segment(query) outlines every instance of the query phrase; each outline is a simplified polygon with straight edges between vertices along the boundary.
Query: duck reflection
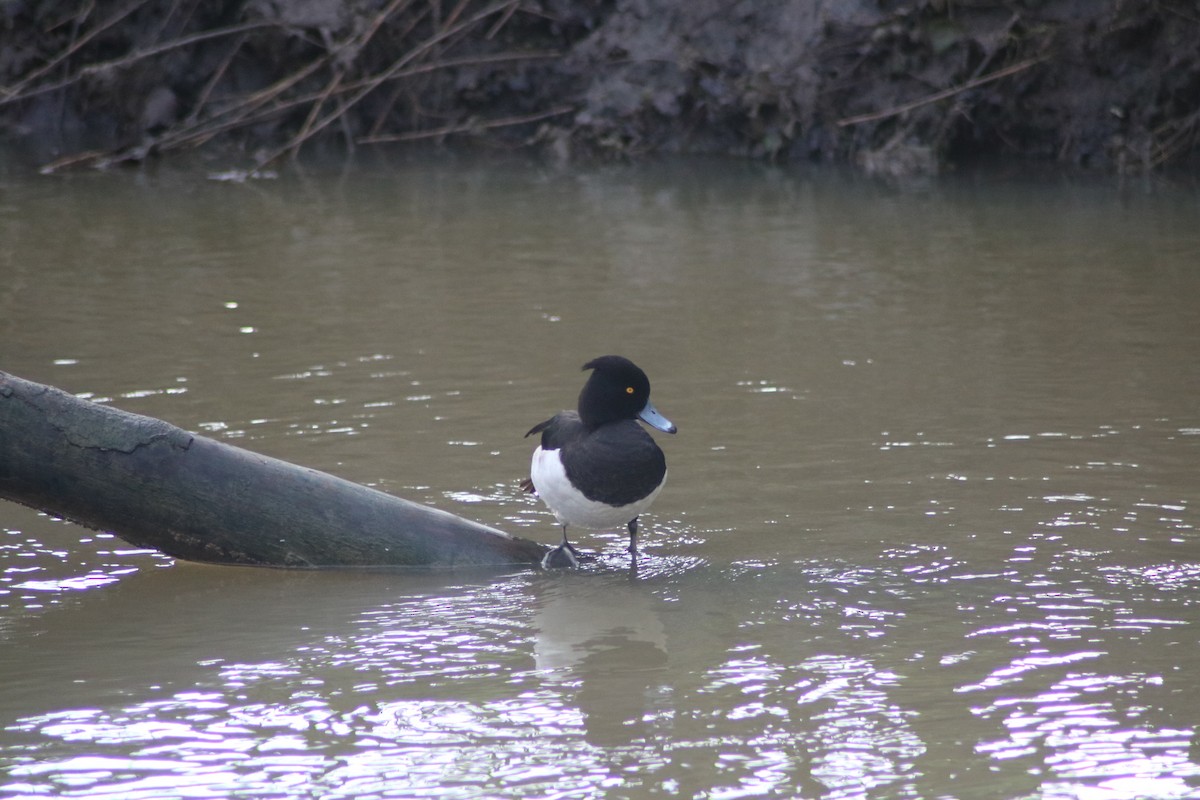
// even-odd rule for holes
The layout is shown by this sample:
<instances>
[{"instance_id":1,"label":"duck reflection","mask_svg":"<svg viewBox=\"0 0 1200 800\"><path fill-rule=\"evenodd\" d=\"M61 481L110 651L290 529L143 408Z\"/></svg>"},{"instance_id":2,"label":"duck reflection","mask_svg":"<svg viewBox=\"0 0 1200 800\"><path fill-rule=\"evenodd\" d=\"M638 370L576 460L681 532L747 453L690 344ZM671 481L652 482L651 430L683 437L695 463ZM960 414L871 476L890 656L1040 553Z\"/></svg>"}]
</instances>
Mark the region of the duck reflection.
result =
<instances>
[{"instance_id":1,"label":"duck reflection","mask_svg":"<svg viewBox=\"0 0 1200 800\"><path fill-rule=\"evenodd\" d=\"M662 602L645 583L637 580L636 567L623 574L572 573L546 576L534 622L536 633L534 652L536 666L547 682L578 685L577 702L584 719L586 741L597 746L617 746L648 738L655 698L661 694L668 660L667 633L659 611Z\"/></svg>"}]
</instances>

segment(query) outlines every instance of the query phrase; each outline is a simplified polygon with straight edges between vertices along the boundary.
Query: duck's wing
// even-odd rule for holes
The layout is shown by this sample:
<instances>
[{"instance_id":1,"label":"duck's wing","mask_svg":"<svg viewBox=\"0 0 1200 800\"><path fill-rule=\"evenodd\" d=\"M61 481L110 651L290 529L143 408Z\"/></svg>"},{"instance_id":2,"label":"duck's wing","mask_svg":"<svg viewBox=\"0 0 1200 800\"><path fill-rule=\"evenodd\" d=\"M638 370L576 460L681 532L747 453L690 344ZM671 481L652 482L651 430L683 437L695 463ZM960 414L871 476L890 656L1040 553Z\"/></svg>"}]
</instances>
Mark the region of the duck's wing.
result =
<instances>
[{"instance_id":1,"label":"duck's wing","mask_svg":"<svg viewBox=\"0 0 1200 800\"><path fill-rule=\"evenodd\" d=\"M526 438L536 433L541 433L555 422L557 415L556 416L537 424L528 431L524 436Z\"/></svg>"},{"instance_id":2,"label":"duck's wing","mask_svg":"<svg viewBox=\"0 0 1200 800\"><path fill-rule=\"evenodd\" d=\"M586 431L577 412L573 411L562 411L551 418L540 423L529 430L524 436L528 437L536 433L541 433L541 447L545 450L558 449L568 442L578 439L585 435Z\"/></svg>"},{"instance_id":3,"label":"duck's wing","mask_svg":"<svg viewBox=\"0 0 1200 800\"><path fill-rule=\"evenodd\" d=\"M585 430L577 412L573 411L562 411L549 419L537 424L526 433L525 438L534 434L541 434L540 446L544 450L552 450L561 448L563 444L572 439L583 435ZM526 493L535 494L537 490L530 476L519 481L520 488Z\"/></svg>"}]
</instances>

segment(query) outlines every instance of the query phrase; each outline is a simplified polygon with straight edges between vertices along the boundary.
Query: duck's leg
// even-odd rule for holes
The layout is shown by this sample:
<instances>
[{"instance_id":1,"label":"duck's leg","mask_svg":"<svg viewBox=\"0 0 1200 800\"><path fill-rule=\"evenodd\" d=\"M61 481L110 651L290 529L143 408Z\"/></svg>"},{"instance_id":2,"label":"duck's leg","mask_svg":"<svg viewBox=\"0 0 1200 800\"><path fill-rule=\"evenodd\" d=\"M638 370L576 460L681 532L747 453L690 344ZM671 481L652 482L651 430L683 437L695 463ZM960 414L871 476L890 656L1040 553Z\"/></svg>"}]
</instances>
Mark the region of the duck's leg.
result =
<instances>
[{"instance_id":1,"label":"duck's leg","mask_svg":"<svg viewBox=\"0 0 1200 800\"><path fill-rule=\"evenodd\" d=\"M630 543L628 550L635 558L637 554L637 541L638 519L636 516L627 525L630 535Z\"/></svg>"},{"instance_id":2,"label":"duck's leg","mask_svg":"<svg viewBox=\"0 0 1200 800\"><path fill-rule=\"evenodd\" d=\"M564 523L562 541L559 546L547 552L542 560L541 565L544 569L563 567L572 568L578 568L578 552L569 542L567 536L567 527Z\"/></svg>"},{"instance_id":3,"label":"duck's leg","mask_svg":"<svg viewBox=\"0 0 1200 800\"><path fill-rule=\"evenodd\" d=\"M568 541L567 532L567 526L562 524L563 536L560 548L564 548L575 556L579 556L579 551Z\"/></svg>"}]
</instances>

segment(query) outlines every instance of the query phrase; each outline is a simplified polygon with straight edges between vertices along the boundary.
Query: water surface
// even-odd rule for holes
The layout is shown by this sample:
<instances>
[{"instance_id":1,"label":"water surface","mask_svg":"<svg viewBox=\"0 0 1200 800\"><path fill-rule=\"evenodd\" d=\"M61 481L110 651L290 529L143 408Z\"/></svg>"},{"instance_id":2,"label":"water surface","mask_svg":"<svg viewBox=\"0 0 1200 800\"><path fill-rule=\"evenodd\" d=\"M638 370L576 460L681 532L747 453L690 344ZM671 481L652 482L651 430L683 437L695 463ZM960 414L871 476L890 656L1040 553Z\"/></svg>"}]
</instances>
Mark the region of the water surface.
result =
<instances>
[{"instance_id":1,"label":"water surface","mask_svg":"<svg viewBox=\"0 0 1200 800\"><path fill-rule=\"evenodd\" d=\"M558 535L550 515L516 486L527 473L530 425L575 402L584 361L608 351L631 356L651 374L655 402L681 429L662 440L671 480L644 521L644 558L632 571L620 532L581 535L596 561L578 574L504 570L464 573L285 572L184 564L7 503L0 506L0 797L428 797L1180 798L1200 795L1197 482L1200 465L1200 192L1165 180L1126 188L1107 181L979 173L903 190L833 173L700 161L561 172L530 164L413 157L291 171L274 180L235 183L175 169L38 178L9 163L0 170L0 369L549 542Z\"/></svg>"}]
</instances>

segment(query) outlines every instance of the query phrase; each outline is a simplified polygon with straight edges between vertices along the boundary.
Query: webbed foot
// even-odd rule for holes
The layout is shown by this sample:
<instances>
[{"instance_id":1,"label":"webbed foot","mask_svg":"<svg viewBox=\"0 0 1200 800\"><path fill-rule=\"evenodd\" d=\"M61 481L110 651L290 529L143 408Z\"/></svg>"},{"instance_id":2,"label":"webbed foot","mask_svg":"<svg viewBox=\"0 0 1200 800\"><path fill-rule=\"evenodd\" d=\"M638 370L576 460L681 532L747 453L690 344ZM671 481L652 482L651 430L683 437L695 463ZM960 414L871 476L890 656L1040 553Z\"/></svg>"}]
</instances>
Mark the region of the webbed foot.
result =
<instances>
[{"instance_id":1,"label":"webbed foot","mask_svg":"<svg viewBox=\"0 0 1200 800\"><path fill-rule=\"evenodd\" d=\"M542 569L568 568L575 569L579 567L578 552L570 543L564 543L547 552L541 562Z\"/></svg>"}]
</instances>

